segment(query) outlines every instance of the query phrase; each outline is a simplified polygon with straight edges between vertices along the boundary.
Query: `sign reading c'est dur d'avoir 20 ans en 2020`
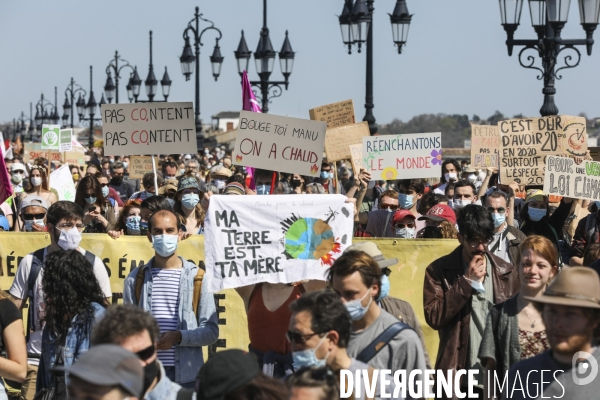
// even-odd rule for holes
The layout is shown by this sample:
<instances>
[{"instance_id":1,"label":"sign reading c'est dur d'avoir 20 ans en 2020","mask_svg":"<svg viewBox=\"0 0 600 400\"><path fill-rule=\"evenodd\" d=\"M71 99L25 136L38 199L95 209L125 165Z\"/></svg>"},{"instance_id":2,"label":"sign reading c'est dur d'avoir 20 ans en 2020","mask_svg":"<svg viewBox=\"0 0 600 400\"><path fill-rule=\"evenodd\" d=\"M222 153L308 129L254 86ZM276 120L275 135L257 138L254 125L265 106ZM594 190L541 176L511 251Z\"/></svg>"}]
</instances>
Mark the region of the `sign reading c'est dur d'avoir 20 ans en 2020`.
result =
<instances>
[{"instance_id":1,"label":"sign reading c'est dur d'avoir 20 ans en 2020","mask_svg":"<svg viewBox=\"0 0 600 400\"><path fill-rule=\"evenodd\" d=\"M418 133L416 134L407 134L383 136L363 137L363 165L371 175L371 180L382 180L405 179L437 177L441 176L442 150L441 133Z\"/></svg>"},{"instance_id":2,"label":"sign reading c'est dur d'avoir 20 ans en 2020","mask_svg":"<svg viewBox=\"0 0 600 400\"><path fill-rule=\"evenodd\" d=\"M188 154L197 152L197 147L193 106L191 102L158 103L110 104L103 104L101 110L104 140L104 155L145 155L183 153Z\"/></svg>"}]
</instances>

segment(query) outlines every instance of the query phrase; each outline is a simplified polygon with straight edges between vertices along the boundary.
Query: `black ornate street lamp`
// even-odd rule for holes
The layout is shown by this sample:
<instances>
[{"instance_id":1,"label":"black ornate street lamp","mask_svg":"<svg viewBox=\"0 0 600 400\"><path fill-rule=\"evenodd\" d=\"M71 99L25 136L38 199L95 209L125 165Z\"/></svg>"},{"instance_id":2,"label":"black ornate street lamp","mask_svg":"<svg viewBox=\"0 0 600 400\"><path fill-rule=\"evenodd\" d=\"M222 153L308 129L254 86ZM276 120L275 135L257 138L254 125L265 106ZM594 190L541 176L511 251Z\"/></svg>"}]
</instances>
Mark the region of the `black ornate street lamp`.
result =
<instances>
[{"instance_id":1,"label":"black ornate street lamp","mask_svg":"<svg viewBox=\"0 0 600 400\"><path fill-rule=\"evenodd\" d=\"M33 117L33 105L30 101L30 115L28 119L24 113L25 112L21 112L21 116L17 120L20 124L18 130L22 136L22 141L27 141L27 133L29 133L29 141L33 140L32 139L33 131L35 124Z\"/></svg>"},{"instance_id":2,"label":"black ornate street lamp","mask_svg":"<svg viewBox=\"0 0 600 400\"><path fill-rule=\"evenodd\" d=\"M70 127L73 128L74 126L74 120L75 97L78 93L85 97L87 94L85 90L71 78L70 83L65 91L65 100L63 105L64 113L62 117L63 126L67 126L70 117Z\"/></svg>"},{"instance_id":3,"label":"black ornate street lamp","mask_svg":"<svg viewBox=\"0 0 600 400\"><path fill-rule=\"evenodd\" d=\"M545 81L543 91L544 101L540 111L541 116L558 115L558 109L554 101L555 91L555 80L561 80L563 76L558 74L559 70L573 68L580 64L581 54L577 46L586 46L587 54L591 55L593 43L593 33L598 24L600 16L600 0L579 0L580 18L582 27L586 33L586 39L565 39L561 38L561 32L567 21L571 0L529 0L529 5L532 25L537 34L538 39L514 39L514 34L519 24L524 0L500 0L501 22L507 34L506 46L510 57L515 46L523 47L519 52L519 62L522 67L536 70L540 72L536 79ZM556 69L559 54L570 49L572 53L564 55L564 65ZM541 60L541 67L535 65L535 52ZM524 55L527 50L533 50L534 54Z\"/></svg>"},{"instance_id":4,"label":"black ornate street lamp","mask_svg":"<svg viewBox=\"0 0 600 400\"><path fill-rule=\"evenodd\" d=\"M146 79L144 82L146 93L148 97L148 100L138 100L139 92L139 85L142 83L137 74L137 67L134 68L134 72L130 82L132 86L138 85L137 91L131 91L136 102L153 102L157 92L158 82L154 73L153 60L153 48L152 31L149 31L149 56L150 54L149 71ZM167 70L165 66L165 72L161 81L160 82L165 103L169 95L171 83Z\"/></svg>"},{"instance_id":5,"label":"black ornate street lamp","mask_svg":"<svg viewBox=\"0 0 600 400\"><path fill-rule=\"evenodd\" d=\"M271 42L267 25L267 0L263 0L263 26L261 30L259 42L256 50L254 54L256 69L260 79L259 81L250 81L250 84L260 90L260 94L254 93L262 103L262 113L268 113L268 105L271 99L281 96L283 91L281 87L283 85L287 91L289 83L289 78L292 72L295 53L292 49L288 35L288 31L286 31L284 41L279 56L281 71L284 77L284 81L270 81L269 78L273 71L275 58L277 54L274 50ZM241 77L242 73L248 70L248 66L251 54L246 43L243 30L242 35L239 43L238 48L234 53L237 61L238 71Z\"/></svg>"},{"instance_id":6,"label":"black ornate street lamp","mask_svg":"<svg viewBox=\"0 0 600 400\"><path fill-rule=\"evenodd\" d=\"M200 46L204 46L201 40L203 34L207 31L212 30L217 31L219 35L216 39L216 43L211 58L210 56L213 76L217 80L220 73L222 63L224 58L220 54L219 41L222 37L221 31L215 27L212 21L202 18L202 14L199 13L199 7L196 7L194 17L188 24L183 33L183 38L185 41L184 48L180 60L182 72L187 82L195 68L195 115L196 137L198 148L203 148L203 142L202 125L200 117L200 81L199 77L200 67L199 61L200 51ZM199 20L203 20L211 25L200 31ZM190 43L190 31L193 35L195 54L192 50Z\"/></svg>"},{"instance_id":7,"label":"black ornate street lamp","mask_svg":"<svg viewBox=\"0 0 600 400\"><path fill-rule=\"evenodd\" d=\"M96 112L96 108L106 103L103 93L99 104L96 102L93 91L93 69L90 65L90 83L89 98L86 104L81 94L77 103L77 108L80 122L84 122L84 124L89 125L90 134L89 135L88 145L90 148L93 147L93 142L94 122L101 122L101 118L93 118ZM85 117L85 113L87 113L88 117Z\"/></svg>"},{"instance_id":8,"label":"black ornate street lamp","mask_svg":"<svg viewBox=\"0 0 600 400\"><path fill-rule=\"evenodd\" d=\"M373 90L373 22L374 0L345 0L342 14L338 17L341 30L343 43L348 47L348 54L352 54L352 46L357 45L358 52L361 53L361 46L366 43L366 89L365 106L366 112L363 120L368 122L371 135L375 134L378 128L375 123L375 118L373 114L374 103ZM392 37L400 55L407 41L409 29L412 17L408 12L407 5L405 0L397 0L393 13L389 15L392 28Z\"/></svg>"},{"instance_id":9,"label":"black ornate street lamp","mask_svg":"<svg viewBox=\"0 0 600 400\"><path fill-rule=\"evenodd\" d=\"M108 103L112 102L113 98L115 99L115 103L119 103L119 81L121 78L121 71L125 68L129 68L132 74L134 70L134 67L130 65L128 61L122 58L118 53L118 51L115 51L115 55L106 68L107 78L106 83L104 87L104 92L106 96ZM114 73L115 80L113 82L112 74ZM133 99L130 95L129 99L130 103ZM122 65L119 65L119 61L121 61Z\"/></svg>"},{"instance_id":10,"label":"black ornate street lamp","mask_svg":"<svg viewBox=\"0 0 600 400\"><path fill-rule=\"evenodd\" d=\"M57 110L57 87L55 87L55 104L53 104L45 98L42 92L40 99L36 105L36 111L35 120L37 123L37 130L41 131L43 124L51 124L55 125L59 123L59 118Z\"/></svg>"}]
</instances>

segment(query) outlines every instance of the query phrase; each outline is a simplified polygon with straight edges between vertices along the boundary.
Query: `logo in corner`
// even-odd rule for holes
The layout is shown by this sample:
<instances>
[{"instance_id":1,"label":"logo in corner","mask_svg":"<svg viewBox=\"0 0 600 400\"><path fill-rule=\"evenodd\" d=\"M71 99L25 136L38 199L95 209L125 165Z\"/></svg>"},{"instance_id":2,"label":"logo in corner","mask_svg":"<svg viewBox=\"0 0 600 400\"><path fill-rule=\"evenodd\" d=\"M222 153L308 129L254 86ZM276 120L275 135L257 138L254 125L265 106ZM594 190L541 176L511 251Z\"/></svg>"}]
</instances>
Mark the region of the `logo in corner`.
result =
<instances>
[{"instance_id":1,"label":"logo in corner","mask_svg":"<svg viewBox=\"0 0 600 400\"><path fill-rule=\"evenodd\" d=\"M580 351L575 353L572 359L572 374L573 380L576 385L584 386L594 381L598 374L598 362L592 355L586 352Z\"/></svg>"}]
</instances>

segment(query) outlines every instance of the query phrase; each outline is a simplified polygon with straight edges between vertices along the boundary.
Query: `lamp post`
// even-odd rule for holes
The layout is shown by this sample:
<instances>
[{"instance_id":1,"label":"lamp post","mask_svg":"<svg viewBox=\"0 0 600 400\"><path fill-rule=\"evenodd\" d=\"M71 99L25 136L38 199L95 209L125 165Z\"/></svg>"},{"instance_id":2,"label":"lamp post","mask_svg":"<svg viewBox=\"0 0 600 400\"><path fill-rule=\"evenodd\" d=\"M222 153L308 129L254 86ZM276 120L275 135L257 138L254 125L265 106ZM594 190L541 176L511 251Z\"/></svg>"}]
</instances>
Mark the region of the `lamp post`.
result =
<instances>
[{"instance_id":1,"label":"lamp post","mask_svg":"<svg viewBox=\"0 0 600 400\"><path fill-rule=\"evenodd\" d=\"M89 96L87 104L80 95L77 105L78 112L80 121L83 121L89 125L90 132L89 136L88 145L90 148L93 147L93 142L94 122L100 122L102 118L93 118L96 112L96 108L101 105L106 103L103 93L100 103L98 104L95 99L93 92L93 69L90 65L90 85ZM88 117L84 117L86 112L87 112Z\"/></svg>"},{"instance_id":2,"label":"lamp post","mask_svg":"<svg viewBox=\"0 0 600 400\"><path fill-rule=\"evenodd\" d=\"M41 131L43 124L51 124L55 125L59 123L59 117L57 111L57 87L55 87L55 103L54 105L44 97L42 92L40 99L36 105L36 111L35 120L37 123L37 130Z\"/></svg>"},{"instance_id":3,"label":"lamp post","mask_svg":"<svg viewBox=\"0 0 600 400\"><path fill-rule=\"evenodd\" d=\"M522 67L539 71L538 80L544 80L544 87L542 91L544 95L544 101L540 111L541 116L558 115L558 109L554 101L555 91L555 80L561 80L563 76L558 74L559 70L573 68L580 64L581 54L577 46L586 46L587 54L591 55L593 43L593 33L598 24L600 16L600 0L578 0L579 4L581 25L586 33L586 39L565 39L561 38L561 32L567 21L571 0L529 0L529 5L532 25L537 35L537 39L514 39L514 34L520 23L521 13L524 0L500 0L501 22L507 34L506 46L510 57L515 46L523 47L519 52L519 62ZM572 50L572 53L564 56L564 65L556 69L558 56L564 51ZM541 60L541 67L535 65L535 52ZM524 55L527 50L533 50L534 54Z\"/></svg>"},{"instance_id":4,"label":"lamp post","mask_svg":"<svg viewBox=\"0 0 600 400\"><path fill-rule=\"evenodd\" d=\"M117 51L115 51L115 55L106 68L107 78L106 83L104 87L104 92L106 96L108 103L112 102L113 98L115 99L115 103L119 103L119 81L121 77L121 71L125 68L130 68L132 74L134 70L134 67L130 65L128 61L121 58ZM132 96L128 98L130 102L134 99ZM115 80L113 82L112 73L114 73ZM119 65L119 60L124 64ZM139 92L139 86L137 90Z\"/></svg>"},{"instance_id":5,"label":"lamp post","mask_svg":"<svg viewBox=\"0 0 600 400\"><path fill-rule=\"evenodd\" d=\"M146 93L148 97L148 100L140 100L138 99L141 82L137 73L137 65L134 69L133 75L130 81L132 88L136 87L136 90L131 90L136 103L139 102L153 102L155 97L158 84L158 82L154 73L153 62L153 50L152 31L149 31L149 45L150 43L149 52L150 55L149 70L146 80L144 82ZM160 82L165 103L166 102L170 92L171 81L168 74L166 65L165 70L162 80Z\"/></svg>"},{"instance_id":6,"label":"lamp post","mask_svg":"<svg viewBox=\"0 0 600 400\"><path fill-rule=\"evenodd\" d=\"M267 0L263 0L263 26L261 30L259 42L254 55L256 69L259 76L260 80L256 81L250 81L250 84L260 90L260 95L255 93L260 100L262 105L262 113L268 113L268 105L271 99L281 96L282 92L282 85L288 90L289 78L292 72L295 53L292 49L289 39L287 30L286 29L285 38L279 56L281 71L284 77L284 81L270 81L269 78L273 71L276 54L274 50L271 42L267 25ZM241 77L245 69L247 72L251 53L248 49L245 39L243 30L242 35L239 43L238 48L234 53L237 61L238 71Z\"/></svg>"},{"instance_id":7,"label":"lamp post","mask_svg":"<svg viewBox=\"0 0 600 400\"><path fill-rule=\"evenodd\" d=\"M65 100L63 105L64 113L62 117L63 126L67 126L70 117L70 127L73 128L74 126L74 119L75 97L78 93L84 97L87 95L86 91L78 84L74 80L71 76L70 83L65 91Z\"/></svg>"},{"instance_id":8,"label":"lamp post","mask_svg":"<svg viewBox=\"0 0 600 400\"><path fill-rule=\"evenodd\" d=\"M25 141L27 140L26 133L29 132L29 141L33 140L32 139L32 135L34 127L34 122L32 110L34 105L30 102L30 115L28 119L23 111L17 121L20 123L20 127L18 129L22 136L22 140Z\"/></svg>"},{"instance_id":9,"label":"lamp post","mask_svg":"<svg viewBox=\"0 0 600 400\"><path fill-rule=\"evenodd\" d=\"M338 18L341 30L343 43L348 47L348 54L352 54L352 46L357 45L358 52L361 53L362 45L366 45L366 87L365 106L366 112L363 120L368 122L371 135L375 134L378 128L375 123L375 118L373 114L374 103L373 88L373 24L374 0L345 0L344 6L341 14ZM392 28L392 38L394 43L397 47L398 54L401 54L403 48L407 41L408 34L412 16L408 11L406 0L397 0L392 14L389 14Z\"/></svg>"},{"instance_id":10,"label":"lamp post","mask_svg":"<svg viewBox=\"0 0 600 400\"><path fill-rule=\"evenodd\" d=\"M182 72L187 82L195 68L195 115L196 137L198 149L203 147L203 141L202 126L200 116L200 65L199 61L200 51L200 46L203 46L202 39L203 34L210 30L215 30L218 34L212 56L210 57L213 76L217 81L219 75L224 57L222 57L220 52L219 41L222 37L221 31L215 27L212 21L202 18L202 14L199 13L199 7L195 7L195 12L194 17L188 24L183 33L183 38L185 41L184 48L180 60ZM211 24L200 31L200 20L204 21ZM193 52L190 43L190 32L194 41L194 50Z\"/></svg>"}]
</instances>

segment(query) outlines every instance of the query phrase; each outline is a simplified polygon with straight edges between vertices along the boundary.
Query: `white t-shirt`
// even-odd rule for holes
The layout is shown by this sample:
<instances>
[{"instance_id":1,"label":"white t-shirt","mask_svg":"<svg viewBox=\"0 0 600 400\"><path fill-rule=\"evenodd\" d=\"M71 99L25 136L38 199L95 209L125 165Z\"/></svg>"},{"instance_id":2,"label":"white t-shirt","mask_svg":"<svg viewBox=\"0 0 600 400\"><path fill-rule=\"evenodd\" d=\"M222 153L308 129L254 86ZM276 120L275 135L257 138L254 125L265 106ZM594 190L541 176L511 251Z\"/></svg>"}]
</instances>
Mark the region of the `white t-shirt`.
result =
<instances>
[{"instance_id":1,"label":"white t-shirt","mask_svg":"<svg viewBox=\"0 0 600 400\"><path fill-rule=\"evenodd\" d=\"M33 312L33 325L27 345L27 350L28 354L32 354L41 355L41 345L43 324L41 323L40 319L45 316L45 310L44 295L42 291L42 277L44 268L42 267L34 285L33 307L30 302L29 308L29 312ZM20 263L14 280L9 292L12 296L26 301L28 297L28 281L32 263L33 252L24 257ZM95 275L106 298L112 297L110 282L105 266L99 257L95 257L95 261L93 267ZM29 358L28 363L32 365L39 365L39 358ZM48 248L44 249L43 262L45 262ZM84 256L87 252L84 249L77 248Z\"/></svg>"}]
</instances>

